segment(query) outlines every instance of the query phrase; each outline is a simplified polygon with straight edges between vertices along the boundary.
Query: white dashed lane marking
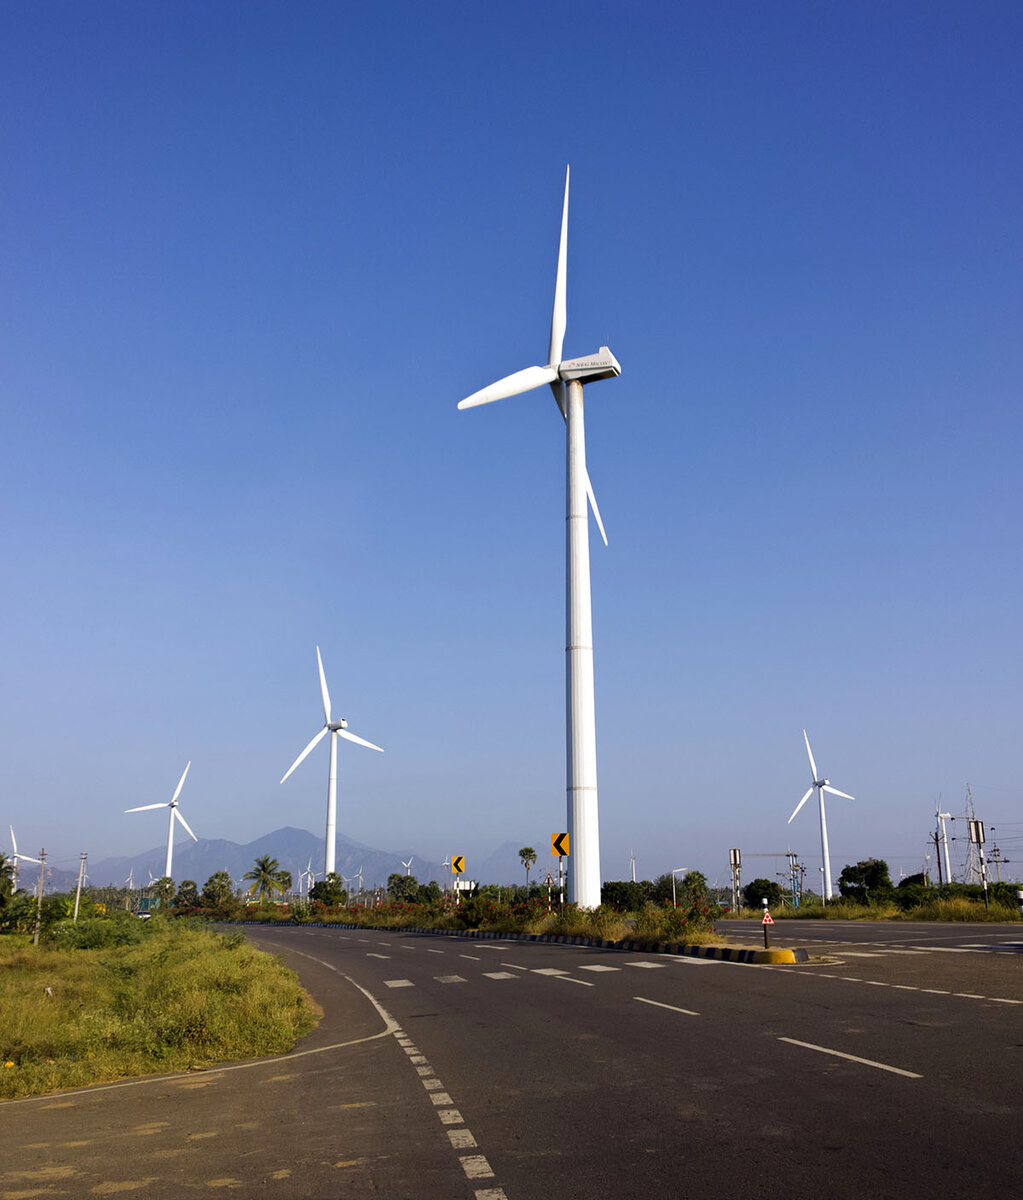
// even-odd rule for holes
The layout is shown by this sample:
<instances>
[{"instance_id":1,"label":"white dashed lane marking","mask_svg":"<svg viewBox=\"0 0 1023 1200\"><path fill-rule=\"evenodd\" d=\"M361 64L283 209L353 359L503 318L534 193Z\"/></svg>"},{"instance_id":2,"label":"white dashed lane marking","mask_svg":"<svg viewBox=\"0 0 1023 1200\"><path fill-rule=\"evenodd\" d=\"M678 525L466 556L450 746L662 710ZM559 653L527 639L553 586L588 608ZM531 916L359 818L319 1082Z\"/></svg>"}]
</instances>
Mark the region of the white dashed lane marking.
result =
<instances>
[{"instance_id":1,"label":"white dashed lane marking","mask_svg":"<svg viewBox=\"0 0 1023 1200\"><path fill-rule=\"evenodd\" d=\"M611 972L618 971L622 968L596 964L589 964L587 965L581 965L578 969L594 972Z\"/></svg>"},{"instance_id":2,"label":"white dashed lane marking","mask_svg":"<svg viewBox=\"0 0 1023 1200\"><path fill-rule=\"evenodd\" d=\"M484 972L485 977L492 979L498 980L515 979L519 977L509 972Z\"/></svg>"},{"instance_id":3,"label":"white dashed lane marking","mask_svg":"<svg viewBox=\"0 0 1023 1200\"><path fill-rule=\"evenodd\" d=\"M390 988L397 988L410 987L415 986L409 979L398 979L394 980L384 980L384 985Z\"/></svg>"},{"instance_id":4,"label":"white dashed lane marking","mask_svg":"<svg viewBox=\"0 0 1023 1200\"><path fill-rule=\"evenodd\" d=\"M435 980L444 984L461 983L468 982L465 978L458 975L447 975L443 976L435 977Z\"/></svg>"},{"instance_id":5,"label":"white dashed lane marking","mask_svg":"<svg viewBox=\"0 0 1023 1200\"><path fill-rule=\"evenodd\" d=\"M923 1078L922 1075L896 1067L856 1056L832 1049L786 1037L779 1037L778 1040L790 1044L878 1069L903 1076L916 1079Z\"/></svg>"},{"instance_id":6,"label":"white dashed lane marking","mask_svg":"<svg viewBox=\"0 0 1023 1200\"><path fill-rule=\"evenodd\" d=\"M632 998L639 1002L687 1015L697 1016L701 1014L694 1011L645 998L636 996Z\"/></svg>"},{"instance_id":7,"label":"white dashed lane marking","mask_svg":"<svg viewBox=\"0 0 1023 1200\"><path fill-rule=\"evenodd\" d=\"M645 961L638 961L634 962L629 962L625 965L640 968L662 968L666 965L663 963L657 963Z\"/></svg>"}]
</instances>

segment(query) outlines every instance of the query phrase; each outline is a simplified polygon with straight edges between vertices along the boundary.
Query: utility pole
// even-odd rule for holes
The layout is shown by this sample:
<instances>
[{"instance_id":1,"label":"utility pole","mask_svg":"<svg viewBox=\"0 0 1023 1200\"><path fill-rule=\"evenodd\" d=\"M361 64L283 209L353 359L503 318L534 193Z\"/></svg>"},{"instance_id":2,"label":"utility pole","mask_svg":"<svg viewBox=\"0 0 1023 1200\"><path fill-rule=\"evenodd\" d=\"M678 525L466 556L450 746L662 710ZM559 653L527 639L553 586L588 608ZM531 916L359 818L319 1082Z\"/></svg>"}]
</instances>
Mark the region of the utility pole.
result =
<instances>
[{"instance_id":1,"label":"utility pole","mask_svg":"<svg viewBox=\"0 0 1023 1200\"><path fill-rule=\"evenodd\" d=\"M943 882L940 849L940 838L937 831L929 835L929 840L932 841L935 847L935 857L938 873L938 885L941 886Z\"/></svg>"},{"instance_id":2,"label":"utility pole","mask_svg":"<svg viewBox=\"0 0 1023 1200\"><path fill-rule=\"evenodd\" d=\"M41 909L44 885L44 877L46 854L45 849L41 849L40 854L40 873L38 886L36 918L33 939L33 945L38 946L39 942L41 923Z\"/></svg>"},{"instance_id":3,"label":"utility pole","mask_svg":"<svg viewBox=\"0 0 1023 1200\"><path fill-rule=\"evenodd\" d=\"M80 898L87 855L86 852L82 852L81 857L79 874L77 884L76 895L73 919L73 923L77 922L79 910Z\"/></svg>"},{"instance_id":4,"label":"utility pole","mask_svg":"<svg viewBox=\"0 0 1023 1200\"><path fill-rule=\"evenodd\" d=\"M1001 884L1000 869L1002 863L1008 864L1012 861L1001 857L1001 853L997 844L992 849L991 860L996 866L997 882Z\"/></svg>"}]
</instances>

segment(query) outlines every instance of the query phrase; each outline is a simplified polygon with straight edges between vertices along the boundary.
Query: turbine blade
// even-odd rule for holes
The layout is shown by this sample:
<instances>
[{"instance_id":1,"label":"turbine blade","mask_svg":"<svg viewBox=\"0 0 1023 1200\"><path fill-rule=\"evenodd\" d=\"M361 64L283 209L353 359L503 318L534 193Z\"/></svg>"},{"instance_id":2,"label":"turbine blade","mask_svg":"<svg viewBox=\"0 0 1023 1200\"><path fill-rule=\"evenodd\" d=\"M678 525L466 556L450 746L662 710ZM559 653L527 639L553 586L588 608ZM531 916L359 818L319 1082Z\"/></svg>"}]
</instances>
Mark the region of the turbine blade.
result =
<instances>
[{"instance_id":1,"label":"turbine blade","mask_svg":"<svg viewBox=\"0 0 1023 1200\"><path fill-rule=\"evenodd\" d=\"M174 815L194 841L198 841L198 839L187 823L181 813L179 808L174 808Z\"/></svg>"},{"instance_id":2,"label":"turbine blade","mask_svg":"<svg viewBox=\"0 0 1023 1200\"><path fill-rule=\"evenodd\" d=\"M346 740L380 752L384 752L382 748L345 730L337 730L338 735Z\"/></svg>"},{"instance_id":3,"label":"turbine blade","mask_svg":"<svg viewBox=\"0 0 1023 1200\"><path fill-rule=\"evenodd\" d=\"M153 810L172 806L169 802L136 807L123 811L127 813Z\"/></svg>"},{"instance_id":4,"label":"turbine blade","mask_svg":"<svg viewBox=\"0 0 1023 1200\"><path fill-rule=\"evenodd\" d=\"M804 730L804 738L808 755L809 763L811 767L813 780L816 782L817 778L817 770L808 739L808 738L805 728Z\"/></svg>"},{"instance_id":5,"label":"turbine blade","mask_svg":"<svg viewBox=\"0 0 1023 1200\"><path fill-rule=\"evenodd\" d=\"M325 736L328 731L327 726L324 726L307 745L284 775L280 782L283 783L319 742Z\"/></svg>"},{"instance_id":6,"label":"turbine blade","mask_svg":"<svg viewBox=\"0 0 1023 1200\"><path fill-rule=\"evenodd\" d=\"M507 376L476 392L459 402L458 409L463 410L526 392L547 383L553 383L558 377L557 370L549 366L532 366Z\"/></svg>"},{"instance_id":7,"label":"turbine blade","mask_svg":"<svg viewBox=\"0 0 1023 1200\"><path fill-rule=\"evenodd\" d=\"M30 862L41 866L41 860L24 854L17 854L17 859L22 862Z\"/></svg>"},{"instance_id":8,"label":"turbine blade","mask_svg":"<svg viewBox=\"0 0 1023 1200\"><path fill-rule=\"evenodd\" d=\"M847 799L854 800L854 797L834 788L829 785L825 785L823 790L831 794Z\"/></svg>"},{"instance_id":9,"label":"turbine blade","mask_svg":"<svg viewBox=\"0 0 1023 1200\"><path fill-rule=\"evenodd\" d=\"M567 231L569 192L569 167L566 167L565 188L554 301L549 348L549 365L556 366L561 361L563 344L567 323Z\"/></svg>"},{"instance_id":10,"label":"turbine blade","mask_svg":"<svg viewBox=\"0 0 1023 1200\"><path fill-rule=\"evenodd\" d=\"M556 402L563 418L567 422L567 408L564 382L559 377L550 384Z\"/></svg>"},{"instance_id":11,"label":"turbine blade","mask_svg":"<svg viewBox=\"0 0 1023 1200\"><path fill-rule=\"evenodd\" d=\"M319 647L317 645L317 656L320 686L325 718L325 722L328 726L331 721L331 704L320 653Z\"/></svg>"},{"instance_id":12,"label":"turbine blade","mask_svg":"<svg viewBox=\"0 0 1023 1200\"><path fill-rule=\"evenodd\" d=\"M172 797L171 804L174 804L177 800L180 794L182 787L191 765L189 760L179 781L176 789Z\"/></svg>"},{"instance_id":13,"label":"turbine blade","mask_svg":"<svg viewBox=\"0 0 1023 1200\"><path fill-rule=\"evenodd\" d=\"M17 855L17 844L12 825L9 825L10 836L11 838L12 848L14 855Z\"/></svg>"},{"instance_id":14,"label":"turbine blade","mask_svg":"<svg viewBox=\"0 0 1023 1200\"><path fill-rule=\"evenodd\" d=\"M586 481L588 500L604 543L607 547L608 542L590 479L587 470L586 477Z\"/></svg>"},{"instance_id":15,"label":"turbine blade","mask_svg":"<svg viewBox=\"0 0 1023 1200\"><path fill-rule=\"evenodd\" d=\"M810 787L806 792L790 817L787 823L791 823L795 816L796 816L807 800L812 795L814 788Z\"/></svg>"}]
</instances>

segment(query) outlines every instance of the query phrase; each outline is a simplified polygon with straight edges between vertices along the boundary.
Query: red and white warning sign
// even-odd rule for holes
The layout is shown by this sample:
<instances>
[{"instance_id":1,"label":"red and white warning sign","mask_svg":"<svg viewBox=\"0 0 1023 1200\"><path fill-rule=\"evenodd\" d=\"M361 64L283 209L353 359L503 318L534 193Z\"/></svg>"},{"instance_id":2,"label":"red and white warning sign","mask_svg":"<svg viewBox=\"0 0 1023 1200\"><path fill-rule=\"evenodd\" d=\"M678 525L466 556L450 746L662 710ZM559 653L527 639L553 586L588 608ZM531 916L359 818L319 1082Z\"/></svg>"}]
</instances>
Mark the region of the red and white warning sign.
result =
<instances>
[{"instance_id":1,"label":"red and white warning sign","mask_svg":"<svg viewBox=\"0 0 1023 1200\"><path fill-rule=\"evenodd\" d=\"M772 925L775 923L769 912L765 910L762 922L763 925Z\"/></svg>"}]
</instances>

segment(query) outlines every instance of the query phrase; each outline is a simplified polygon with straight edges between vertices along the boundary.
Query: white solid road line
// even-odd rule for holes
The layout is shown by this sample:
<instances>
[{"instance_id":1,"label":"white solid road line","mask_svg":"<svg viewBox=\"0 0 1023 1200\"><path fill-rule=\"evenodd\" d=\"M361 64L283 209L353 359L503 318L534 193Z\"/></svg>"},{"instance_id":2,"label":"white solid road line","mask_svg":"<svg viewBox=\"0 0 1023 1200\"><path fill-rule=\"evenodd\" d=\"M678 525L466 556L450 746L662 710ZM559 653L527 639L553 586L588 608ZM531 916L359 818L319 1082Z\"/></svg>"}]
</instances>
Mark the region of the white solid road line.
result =
<instances>
[{"instance_id":1,"label":"white solid road line","mask_svg":"<svg viewBox=\"0 0 1023 1200\"><path fill-rule=\"evenodd\" d=\"M568 975L563 974L559 974L552 977L559 981L568 982L589 987L593 987L596 985L587 981L577 980Z\"/></svg>"},{"instance_id":2,"label":"white solid road line","mask_svg":"<svg viewBox=\"0 0 1023 1200\"><path fill-rule=\"evenodd\" d=\"M794 1045L865 1065L909 1078L924 1078L921 1074L916 1073L892 1066L832 1049L786 1037L779 1037L778 1040Z\"/></svg>"},{"instance_id":3,"label":"white solid road line","mask_svg":"<svg viewBox=\"0 0 1023 1200\"><path fill-rule=\"evenodd\" d=\"M640 1002L686 1015L699 1016L698 1012L671 1005L645 998L636 996L633 999Z\"/></svg>"}]
</instances>

